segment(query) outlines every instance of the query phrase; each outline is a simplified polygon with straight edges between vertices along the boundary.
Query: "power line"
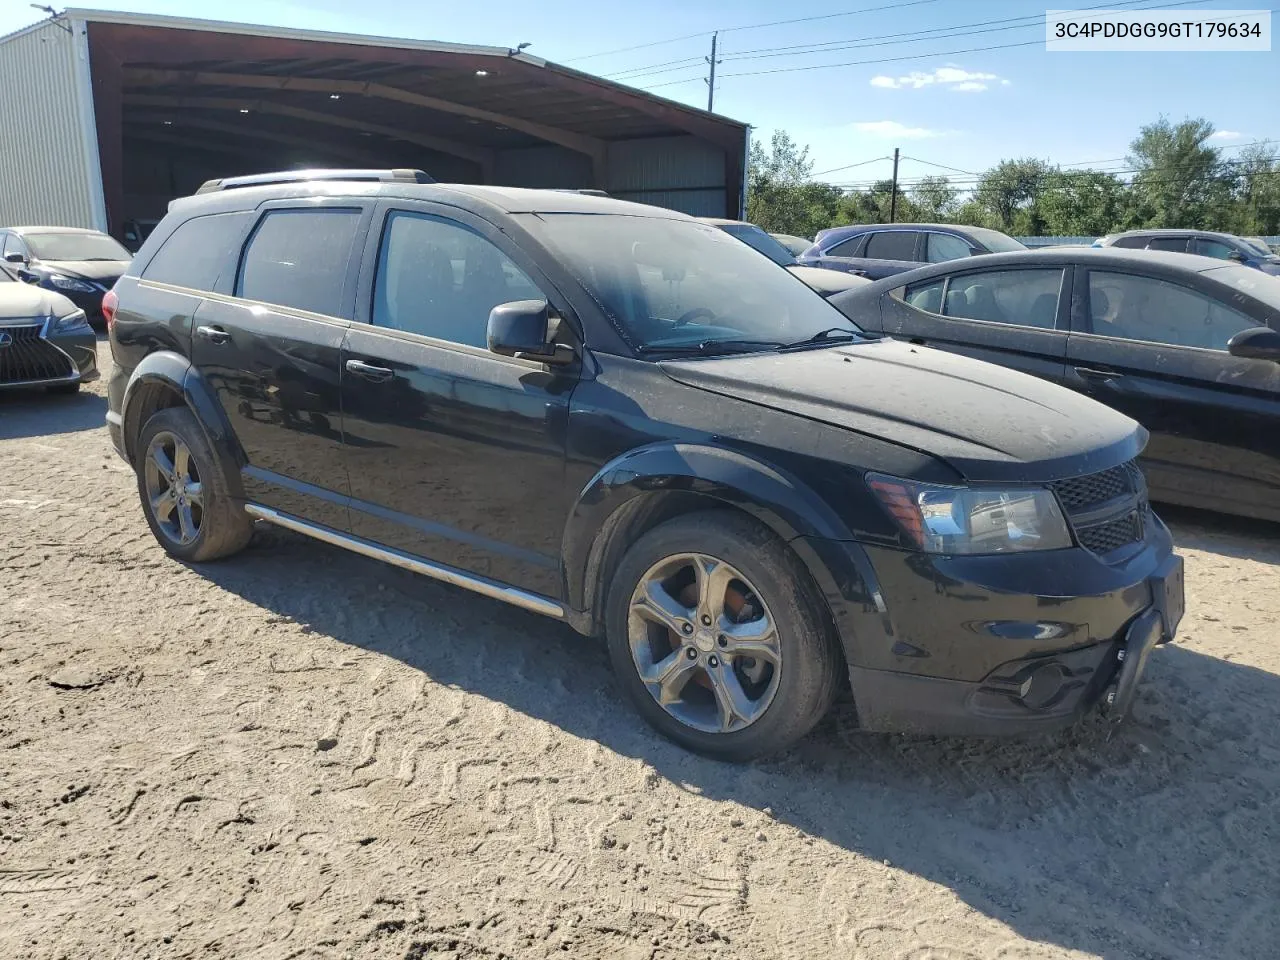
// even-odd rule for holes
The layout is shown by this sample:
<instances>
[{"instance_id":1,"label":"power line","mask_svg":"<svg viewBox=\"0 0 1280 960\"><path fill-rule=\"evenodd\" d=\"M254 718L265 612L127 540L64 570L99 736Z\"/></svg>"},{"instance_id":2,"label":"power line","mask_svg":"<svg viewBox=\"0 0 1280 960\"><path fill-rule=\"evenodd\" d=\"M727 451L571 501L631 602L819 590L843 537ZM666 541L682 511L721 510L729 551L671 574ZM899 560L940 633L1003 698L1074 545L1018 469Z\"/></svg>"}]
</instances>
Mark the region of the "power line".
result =
<instances>
[{"instance_id":1,"label":"power line","mask_svg":"<svg viewBox=\"0 0 1280 960\"><path fill-rule=\"evenodd\" d=\"M760 23L719 28L719 33L737 32L791 24L833 19L865 13L877 12L940 2L943 0L901 0L903 1L879 6L827 14ZM567 64L614 54L649 48L710 35L714 30L706 30L697 33L639 44L567 59L563 62Z\"/></svg>"},{"instance_id":2,"label":"power line","mask_svg":"<svg viewBox=\"0 0 1280 960\"><path fill-rule=\"evenodd\" d=\"M840 171L891 159L890 155L886 155L875 159L850 164L828 170L820 171L811 176L819 176Z\"/></svg>"}]
</instances>

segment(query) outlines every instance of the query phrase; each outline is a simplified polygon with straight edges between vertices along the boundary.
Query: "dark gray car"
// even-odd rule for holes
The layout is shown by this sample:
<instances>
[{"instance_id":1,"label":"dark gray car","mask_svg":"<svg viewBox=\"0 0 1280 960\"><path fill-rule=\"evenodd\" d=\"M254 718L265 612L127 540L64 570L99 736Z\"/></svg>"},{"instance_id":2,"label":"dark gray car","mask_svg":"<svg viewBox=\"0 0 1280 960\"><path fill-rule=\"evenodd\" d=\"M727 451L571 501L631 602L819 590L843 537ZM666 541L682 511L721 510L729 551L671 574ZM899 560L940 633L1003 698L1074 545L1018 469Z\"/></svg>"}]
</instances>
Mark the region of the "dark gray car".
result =
<instances>
[{"instance_id":1,"label":"dark gray car","mask_svg":"<svg viewBox=\"0 0 1280 960\"><path fill-rule=\"evenodd\" d=\"M1274 276L1280 275L1280 258L1261 242L1224 233L1194 230L1162 229L1145 229L1107 235L1094 242L1093 247L1133 249L1191 254L1229 261L1257 269Z\"/></svg>"},{"instance_id":2,"label":"dark gray car","mask_svg":"<svg viewBox=\"0 0 1280 960\"><path fill-rule=\"evenodd\" d=\"M834 228L818 232L814 245L798 259L801 264L854 273L876 280L932 263L945 262L983 254L1019 251L1027 249L1022 243L998 231L983 228L945 224L901 224L856 225Z\"/></svg>"}]
</instances>

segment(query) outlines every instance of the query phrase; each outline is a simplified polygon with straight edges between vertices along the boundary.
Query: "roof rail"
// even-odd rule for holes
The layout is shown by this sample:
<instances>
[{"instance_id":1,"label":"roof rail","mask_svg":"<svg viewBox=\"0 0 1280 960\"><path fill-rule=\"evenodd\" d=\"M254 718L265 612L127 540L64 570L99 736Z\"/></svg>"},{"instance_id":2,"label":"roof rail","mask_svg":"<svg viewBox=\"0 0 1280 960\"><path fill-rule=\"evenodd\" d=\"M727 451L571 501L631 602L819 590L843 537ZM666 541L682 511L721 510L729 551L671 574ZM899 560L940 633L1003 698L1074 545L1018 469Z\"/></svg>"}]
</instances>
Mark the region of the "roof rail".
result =
<instances>
[{"instance_id":1,"label":"roof rail","mask_svg":"<svg viewBox=\"0 0 1280 960\"><path fill-rule=\"evenodd\" d=\"M243 187L316 181L356 181L434 183L434 179L423 171L415 169L398 168L394 169L303 169L214 179L206 181L195 193L202 194Z\"/></svg>"},{"instance_id":2,"label":"roof rail","mask_svg":"<svg viewBox=\"0 0 1280 960\"><path fill-rule=\"evenodd\" d=\"M552 188L554 192L563 192L602 197L609 197L612 196L603 190L595 188Z\"/></svg>"}]
</instances>

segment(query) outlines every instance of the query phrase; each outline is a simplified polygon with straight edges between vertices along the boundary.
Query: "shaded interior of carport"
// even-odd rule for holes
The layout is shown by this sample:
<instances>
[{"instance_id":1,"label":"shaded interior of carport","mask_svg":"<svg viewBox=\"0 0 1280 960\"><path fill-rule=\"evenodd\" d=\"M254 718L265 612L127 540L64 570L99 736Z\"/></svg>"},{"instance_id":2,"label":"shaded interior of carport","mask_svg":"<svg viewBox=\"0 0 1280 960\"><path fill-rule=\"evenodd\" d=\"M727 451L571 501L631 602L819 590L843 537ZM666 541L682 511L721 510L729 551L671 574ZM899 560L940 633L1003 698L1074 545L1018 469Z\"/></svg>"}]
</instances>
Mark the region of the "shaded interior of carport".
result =
<instances>
[{"instance_id":1,"label":"shaded interior of carport","mask_svg":"<svg viewBox=\"0 0 1280 960\"><path fill-rule=\"evenodd\" d=\"M522 54L495 48L424 45L402 46L337 36L330 39L90 21L87 25L99 153L110 232L120 236L127 222L159 219L171 198L192 192L207 178L312 166L421 168L440 181L539 187L604 189L614 196L710 216L739 216L746 132L743 125Z\"/></svg>"}]
</instances>

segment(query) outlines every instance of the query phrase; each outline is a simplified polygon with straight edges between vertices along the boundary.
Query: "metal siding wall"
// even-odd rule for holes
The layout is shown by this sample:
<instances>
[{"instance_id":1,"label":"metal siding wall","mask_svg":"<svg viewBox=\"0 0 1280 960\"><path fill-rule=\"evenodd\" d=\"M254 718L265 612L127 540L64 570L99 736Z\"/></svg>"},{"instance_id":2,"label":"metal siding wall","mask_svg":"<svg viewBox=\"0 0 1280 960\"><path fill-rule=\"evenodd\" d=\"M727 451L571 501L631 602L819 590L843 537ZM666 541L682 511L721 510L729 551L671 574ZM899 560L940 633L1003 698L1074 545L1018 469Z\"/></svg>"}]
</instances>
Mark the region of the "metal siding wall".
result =
<instances>
[{"instance_id":1,"label":"metal siding wall","mask_svg":"<svg viewBox=\"0 0 1280 960\"><path fill-rule=\"evenodd\" d=\"M95 227L95 207L90 192L89 158L81 121L75 38L55 22L0 41L0 86L7 102L0 128L0 225L32 224L86 227Z\"/></svg>"},{"instance_id":2,"label":"metal siding wall","mask_svg":"<svg viewBox=\"0 0 1280 960\"><path fill-rule=\"evenodd\" d=\"M495 167L495 180L499 185L521 187L578 189L592 186L592 170L590 157L558 146L546 146L503 150L498 152Z\"/></svg>"},{"instance_id":3,"label":"metal siding wall","mask_svg":"<svg viewBox=\"0 0 1280 960\"><path fill-rule=\"evenodd\" d=\"M609 146L607 191L616 198L655 205L699 216L725 217L727 200L725 185L726 158L724 152L713 145L692 136L679 136L614 142Z\"/></svg>"}]
</instances>

